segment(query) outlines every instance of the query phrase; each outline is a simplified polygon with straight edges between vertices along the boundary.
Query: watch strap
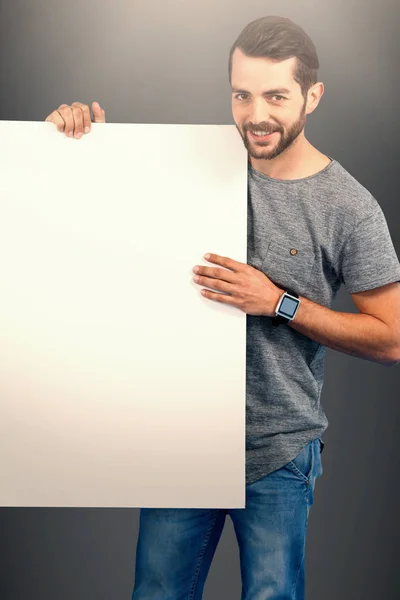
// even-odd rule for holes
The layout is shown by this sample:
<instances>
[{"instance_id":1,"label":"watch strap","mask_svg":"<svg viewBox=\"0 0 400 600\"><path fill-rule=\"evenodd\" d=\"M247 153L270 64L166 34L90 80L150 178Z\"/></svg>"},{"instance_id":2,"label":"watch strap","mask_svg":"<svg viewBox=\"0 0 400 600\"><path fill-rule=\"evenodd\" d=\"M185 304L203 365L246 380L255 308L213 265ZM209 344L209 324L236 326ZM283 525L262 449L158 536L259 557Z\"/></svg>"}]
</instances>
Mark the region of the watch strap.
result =
<instances>
[{"instance_id":1,"label":"watch strap","mask_svg":"<svg viewBox=\"0 0 400 600\"><path fill-rule=\"evenodd\" d=\"M275 326L282 325L280 324L285 324L289 322L289 319L281 315L277 315L273 317L272 318L272 324Z\"/></svg>"}]
</instances>

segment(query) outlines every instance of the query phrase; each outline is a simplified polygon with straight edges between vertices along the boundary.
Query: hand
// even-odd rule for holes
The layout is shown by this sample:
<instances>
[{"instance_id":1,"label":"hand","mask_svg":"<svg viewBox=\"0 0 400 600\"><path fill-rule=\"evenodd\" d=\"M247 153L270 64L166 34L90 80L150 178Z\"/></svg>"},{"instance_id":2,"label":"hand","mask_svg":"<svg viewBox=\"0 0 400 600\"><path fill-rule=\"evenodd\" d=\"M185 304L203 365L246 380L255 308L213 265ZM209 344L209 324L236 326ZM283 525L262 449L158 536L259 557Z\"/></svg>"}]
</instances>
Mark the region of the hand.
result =
<instances>
[{"instance_id":1,"label":"hand","mask_svg":"<svg viewBox=\"0 0 400 600\"><path fill-rule=\"evenodd\" d=\"M89 133L91 130L91 118L90 109L88 105L79 102L75 102L71 105L63 104L56 110L46 117L45 122L52 122L56 125L59 132L64 132L69 137L74 137L80 139L84 133ZM96 101L92 103L93 118L93 122L98 123L106 123L105 112Z\"/></svg>"},{"instance_id":2,"label":"hand","mask_svg":"<svg viewBox=\"0 0 400 600\"><path fill-rule=\"evenodd\" d=\"M218 291L200 290L206 298L235 306L249 315L258 316L275 316L275 309L279 299L284 291L275 285L265 274L249 265L235 261L231 259L214 254L206 254L205 259L212 263L222 266L223 268L201 266L197 265L192 269L196 274L193 280L200 285L206 286Z\"/></svg>"}]
</instances>

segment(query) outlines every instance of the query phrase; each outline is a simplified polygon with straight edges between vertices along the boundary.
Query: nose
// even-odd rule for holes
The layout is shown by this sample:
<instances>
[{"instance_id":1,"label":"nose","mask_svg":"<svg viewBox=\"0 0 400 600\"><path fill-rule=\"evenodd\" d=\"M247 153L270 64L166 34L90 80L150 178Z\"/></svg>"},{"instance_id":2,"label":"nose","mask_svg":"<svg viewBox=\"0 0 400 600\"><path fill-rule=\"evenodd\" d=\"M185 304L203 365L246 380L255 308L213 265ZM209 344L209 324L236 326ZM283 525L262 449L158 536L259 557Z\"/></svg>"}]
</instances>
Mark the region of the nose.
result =
<instances>
[{"instance_id":1,"label":"nose","mask_svg":"<svg viewBox=\"0 0 400 600\"><path fill-rule=\"evenodd\" d=\"M249 113L248 120L254 124L252 125L257 125L261 123L269 123L270 116L267 104L263 98L254 98L252 102L251 107Z\"/></svg>"}]
</instances>

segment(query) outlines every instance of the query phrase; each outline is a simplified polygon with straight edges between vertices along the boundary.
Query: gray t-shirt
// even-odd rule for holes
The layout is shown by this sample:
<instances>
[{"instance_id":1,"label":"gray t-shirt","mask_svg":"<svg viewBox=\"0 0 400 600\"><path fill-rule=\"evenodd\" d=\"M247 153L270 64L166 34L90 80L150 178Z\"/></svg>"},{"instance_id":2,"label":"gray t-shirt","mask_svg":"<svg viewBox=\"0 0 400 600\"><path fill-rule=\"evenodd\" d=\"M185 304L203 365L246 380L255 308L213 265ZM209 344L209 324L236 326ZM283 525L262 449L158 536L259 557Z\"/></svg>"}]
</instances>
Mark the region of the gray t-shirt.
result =
<instances>
[{"instance_id":1,"label":"gray t-shirt","mask_svg":"<svg viewBox=\"0 0 400 600\"><path fill-rule=\"evenodd\" d=\"M400 266L382 210L375 198L336 161L332 160L323 170L311 176L296 180L280 180L271 178L255 170L249 163L248 180L248 264L262 271L279 287L288 288L325 307L330 307L341 285L344 284L349 293L367 290L400 280ZM270 318L247 315L246 450L246 483L251 483L284 465L295 457L308 442L322 435L329 425L319 401L323 384L325 347L287 325L273 326Z\"/></svg>"}]
</instances>

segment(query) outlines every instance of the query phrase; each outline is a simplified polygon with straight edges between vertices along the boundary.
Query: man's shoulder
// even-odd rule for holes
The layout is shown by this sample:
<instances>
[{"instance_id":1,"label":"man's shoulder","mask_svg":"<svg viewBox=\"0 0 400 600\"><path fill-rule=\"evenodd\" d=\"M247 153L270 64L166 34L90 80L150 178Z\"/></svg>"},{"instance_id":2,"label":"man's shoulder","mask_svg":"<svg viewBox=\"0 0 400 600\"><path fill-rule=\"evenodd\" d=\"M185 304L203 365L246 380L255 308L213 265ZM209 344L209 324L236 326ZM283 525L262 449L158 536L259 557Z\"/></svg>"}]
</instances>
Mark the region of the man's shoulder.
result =
<instances>
[{"instance_id":1,"label":"man's shoulder","mask_svg":"<svg viewBox=\"0 0 400 600\"><path fill-rule=\"evenodd\" d=\"M328 176L324 182L325 193L324 194L326 200L334 211L343 211L343 218L350 217L357 220L364 218L370 215L376 210L379 205L377 200L369 190L337 160L333 159L332 167L327 174Z\"/></svg>"}]
</instances>

